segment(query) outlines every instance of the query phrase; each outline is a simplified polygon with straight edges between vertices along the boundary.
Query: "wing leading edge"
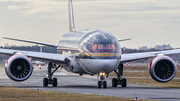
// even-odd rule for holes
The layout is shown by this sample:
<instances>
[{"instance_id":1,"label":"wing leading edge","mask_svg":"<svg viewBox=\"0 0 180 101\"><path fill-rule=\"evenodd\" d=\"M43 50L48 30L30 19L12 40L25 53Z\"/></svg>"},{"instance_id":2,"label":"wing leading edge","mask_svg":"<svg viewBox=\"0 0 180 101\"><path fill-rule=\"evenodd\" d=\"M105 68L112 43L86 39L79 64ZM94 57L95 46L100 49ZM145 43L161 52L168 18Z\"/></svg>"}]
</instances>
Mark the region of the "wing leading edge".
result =
<instances>
[{"instance_id":1,"label":"wing leading edge","mask_svg":"<svg viewBox=\"0 0 180 101\"><path fill-rule=\"evenodd\" d=\"M180 54L180 49L176 49L172 50L162 51L152 52L148 52L138 53L126 54L122 54L121 61L122 63L132 61L144 59L153 58L159 55L169 55Z\"/></svg>"},{"instance_id":2,"label":"wing leading edge","mask_svg":"<svg viewBox=\"0 0 180 101\"><path fill-rule=\"evenodd\" d=\"M42 45L54 47L58 47L58 45L49 43L42 42L29 40L18 39L14 38L2 37L4 39L12 40L24 42L33 43Z\"/></svg>"},{"instance_id":3,"label":"wing leading edge","mask_svg":"<svg viewBox=\"0 0 180 101\"><path fill-rule=\"evenodd\" d=\"M26 56L35 60L37 60L47 62L52 62L60 64L67 64L69 62L69 58L68 60L67 56L58 54L46 53L35 52L27 51L12 50L6 49L0 49L0 54L11 55L9 56L17 54L22 54Z\"/></svg>"},{"instance_id":4,"label":"wing leading edge","mask_svg":"<svg viewBox=\"0 0 180 101\"><path fill-rule=\"evenodd\" d=\"M70 47L58 46L57 44L53 44L44 42L34 41L30 40L20 39L14 38L2 37L4 39L12 40L17 41L31 43L38 44L48 46L58 48L56 47L62 48L75 49L75 48Z\"/></svg>"}]
</instances>

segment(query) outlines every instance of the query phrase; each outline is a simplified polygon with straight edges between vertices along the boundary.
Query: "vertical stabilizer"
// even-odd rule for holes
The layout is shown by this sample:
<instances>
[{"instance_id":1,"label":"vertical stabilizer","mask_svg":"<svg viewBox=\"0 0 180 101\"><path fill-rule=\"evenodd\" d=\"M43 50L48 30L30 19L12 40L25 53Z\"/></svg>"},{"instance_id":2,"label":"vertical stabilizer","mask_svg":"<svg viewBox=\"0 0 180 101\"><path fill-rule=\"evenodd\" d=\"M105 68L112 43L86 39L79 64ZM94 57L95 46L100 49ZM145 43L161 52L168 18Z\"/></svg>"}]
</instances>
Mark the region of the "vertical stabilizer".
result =
<instances>
[{"instance_id":1,"label":"vertical stabilizer","mask_svg":"<svg viewBox=\"0 0 180 101\"><path fill-rule=\"evenodd\" d=\"M69 10L69 31L75 31L74 19L73 8L72 0L68 0Z\"/></svg>"}]
</instances>

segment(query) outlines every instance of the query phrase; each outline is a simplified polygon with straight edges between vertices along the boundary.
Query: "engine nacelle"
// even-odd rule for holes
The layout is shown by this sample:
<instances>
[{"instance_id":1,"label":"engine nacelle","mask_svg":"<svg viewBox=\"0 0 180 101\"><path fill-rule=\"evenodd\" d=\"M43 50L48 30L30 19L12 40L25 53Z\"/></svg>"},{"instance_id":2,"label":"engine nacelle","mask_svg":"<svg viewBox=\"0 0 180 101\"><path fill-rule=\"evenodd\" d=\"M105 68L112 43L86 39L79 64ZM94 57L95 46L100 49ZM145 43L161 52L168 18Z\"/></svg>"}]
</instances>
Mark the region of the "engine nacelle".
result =
<instances>
[{"instance_id":1,"label":"engine nacelle","mask_svg":"<svg viewBox=\"0 0 180 101\"><path fill-rule=\"evenodd\" d=\"M5 69L7 76L11 79L15 81L23 81L27 79L31 76L33 69L32 63L31 62L29 58L24 55L20 54L16 54L16 55L11 56L7 61L5 65Z\"/></svg>"},{"instance_id":2,"label":"engine nacelle","mask_svg":"<svg viewBox=\"0 0 180 101\"><path fill-rule=\"evenodd\" d=\"M158 56L153 59L150 63L149 68L149 72L152 78L157 81L160 82L167 82L173 79L176 74L177 68L176 64L175 63L171 58L167 56L161 55L162 56Z\"/></svg>"}]
</instances>

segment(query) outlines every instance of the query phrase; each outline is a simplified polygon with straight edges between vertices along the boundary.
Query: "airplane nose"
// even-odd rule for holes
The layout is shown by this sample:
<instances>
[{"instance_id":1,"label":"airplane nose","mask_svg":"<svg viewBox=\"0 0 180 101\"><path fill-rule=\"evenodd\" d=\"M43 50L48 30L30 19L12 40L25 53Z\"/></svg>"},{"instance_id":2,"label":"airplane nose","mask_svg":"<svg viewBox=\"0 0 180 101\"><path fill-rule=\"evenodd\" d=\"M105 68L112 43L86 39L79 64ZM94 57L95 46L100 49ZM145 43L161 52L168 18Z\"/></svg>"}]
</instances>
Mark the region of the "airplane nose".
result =
<instances>
[{"instance_id":1,"label":"airplane nose","mask_svg":"<svg viewBox=\"0 0 180 101\"><path fill-rule=\"evenodd\" d=\"M99 71L102 72L108 73L113 71L113 69L114 71L118 64L118 59L111 59L109 60L98 60L98 63Z\"/></svg>"}]
</instances>

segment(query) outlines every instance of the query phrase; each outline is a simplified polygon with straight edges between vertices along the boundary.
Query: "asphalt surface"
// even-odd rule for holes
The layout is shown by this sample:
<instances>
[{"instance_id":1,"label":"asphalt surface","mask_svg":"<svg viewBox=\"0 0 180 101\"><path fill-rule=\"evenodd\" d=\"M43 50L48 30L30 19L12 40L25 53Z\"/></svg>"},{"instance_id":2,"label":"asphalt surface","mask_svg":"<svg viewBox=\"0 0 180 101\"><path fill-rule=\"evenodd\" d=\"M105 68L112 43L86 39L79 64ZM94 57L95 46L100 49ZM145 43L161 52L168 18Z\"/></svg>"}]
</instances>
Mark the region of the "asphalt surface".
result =
<instances>
[{"instance_id":1,"label":"asphalt surface","mask_svg":"<svg viewBox=\"0 0 180 101\"><path fill-rule=\"evenodd\" d=\"M100 89L97 88L97 81L98 81L97 77L93 76L80 76L71 74L63 71L57 70L57 72L55 72L54 77L57 77L58 79L58 87L52 87L50 84L49 87L43 87L43 78L46 77L47 69L47 67L42 67L40 70L39 67L35 67L35 68L31 77L27 80L23 82L16 82L11 80L7 77L3 67L1 65L0 70L0 85L5 86L16 87L30 89L36 89L52 91L65 92L76 93L87 94L91 94L109 96L122 97L127 98L131 98L138 97L138 99L148 99L157 100L168 101L172 100L175 101L179 101L180 99L180 89L170 88L165 88L146 86L129 84L128 83L127 88L122 88L119 86L116 88L111 87L111 79L107 79L108 87L105 89L102 88Z\"/></svg>"}]
</instances>

